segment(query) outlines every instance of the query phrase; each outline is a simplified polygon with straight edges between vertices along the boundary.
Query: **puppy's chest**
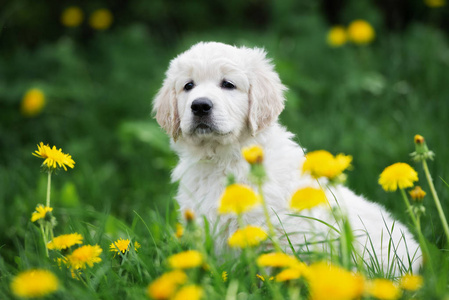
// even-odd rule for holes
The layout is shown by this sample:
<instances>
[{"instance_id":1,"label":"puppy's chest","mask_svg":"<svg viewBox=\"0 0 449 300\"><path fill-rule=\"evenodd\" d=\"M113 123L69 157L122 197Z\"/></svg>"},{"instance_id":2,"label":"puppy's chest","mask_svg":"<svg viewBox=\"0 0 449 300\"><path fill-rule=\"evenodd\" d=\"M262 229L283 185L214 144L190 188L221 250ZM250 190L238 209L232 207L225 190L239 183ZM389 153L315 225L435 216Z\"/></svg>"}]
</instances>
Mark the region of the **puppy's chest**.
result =
<instances>
[{"instance_id":1,"label":"puppy's chest","mask_svg":"<svg viewBox=\"0 0 449 300\"><path fill-rule=\"evenodd\" d=\"M177 198L182 210L188 208L207 214L212 213L209 211L216 211L221 196L227 183L227 177L231 175L235 176L236 180L241 183L245 181L250 167L238 163L223 165L217 164L210 161L201 161L190 167L180 176L180 183Z\"/></svg>"}]
</instances>

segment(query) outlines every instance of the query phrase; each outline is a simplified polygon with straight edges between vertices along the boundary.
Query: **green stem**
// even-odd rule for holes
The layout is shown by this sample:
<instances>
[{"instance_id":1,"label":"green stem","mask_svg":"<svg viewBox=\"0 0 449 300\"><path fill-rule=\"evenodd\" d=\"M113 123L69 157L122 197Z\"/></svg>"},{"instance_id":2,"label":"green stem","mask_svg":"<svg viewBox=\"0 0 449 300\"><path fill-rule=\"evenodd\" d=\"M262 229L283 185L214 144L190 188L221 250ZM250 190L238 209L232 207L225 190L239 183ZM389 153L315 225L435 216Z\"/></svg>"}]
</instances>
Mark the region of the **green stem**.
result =
<instances>
[{"instance_id":1,"label":"green stem","mask_svg":"<svg viewBox=\"0 0 449 300\"><path fill-rule=\"evenodd\" d=\"M262 187L262 183L260 181L258 184L258 190L261 200L264 213L267 224L269 235L271 238L274 247L277 252L282 252L279 242L275 233L273 225L272 225L268 210L263 193Z\"/></svg>"},{"instance_id":2,"label":"green stem","mask_svg":"<svg viewBox=\"0 0 449 300\"><path fill-rule=\"evenodd\" d=\"M400 188L400 191L404 201L406 205L407 211L408 211L410 216L417 231L419 241L424 257L424 262L427 262L430 269L433 274L433 268L432 266L430 253L428 249L426 241L422 233L421 228L419 221L414 214L407 196L404 189Z\"/></svg>"},{"instance_id":3,"label":"green stem","mask_svg":"<svg viewBox=\"0 0 449 300\"><path fill-rule=\"evenodd\" d=\"M48 172L48 177L47 188L46 205L48 207L50 207L50 200L51 184L51 173L53 172L49 171Z\"/></svg>"},{"instance_id":4,"label":"green stem","mask_svg":"<svg viewBox=\"0 0 449 300\"><path fill-rule=\"evenodd\" d=\"M436 191L427 165L426 160L423 160L423 168L434 200L440 219L446 236L446 241L449 247L449 227L443 210L438 196Z\"/></svg>"},{"instance_id":5,"label":"green stem","mask_svg":"<svg viewBox=\"0 0 449 300\"><path fill-rule=\"evenodd\" d=\"M49 257L49 254L47 246L47 237L45 232L44 227L41 223L40 225L41 233L43 238L45 250L46 252L46 256Z\"/></svg>"}]
</instances>

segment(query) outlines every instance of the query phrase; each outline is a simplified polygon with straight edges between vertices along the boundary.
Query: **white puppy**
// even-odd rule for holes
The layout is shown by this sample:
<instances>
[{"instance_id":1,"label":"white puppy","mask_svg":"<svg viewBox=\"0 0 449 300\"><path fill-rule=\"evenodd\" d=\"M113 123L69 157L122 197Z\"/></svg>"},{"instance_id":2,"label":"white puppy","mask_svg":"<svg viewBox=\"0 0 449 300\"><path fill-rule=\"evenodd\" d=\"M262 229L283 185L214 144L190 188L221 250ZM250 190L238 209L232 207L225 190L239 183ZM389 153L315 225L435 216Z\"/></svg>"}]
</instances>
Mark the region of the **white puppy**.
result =
<instances>
[{"instance_id":1,"label":"white puppy","mask_svg":"<svg viewBox=\"0 0 449 300\"><path fill-rule=\"evenodd\" d=\"M217 212L220 197L225 188L227 175L234 175L238 183L252 184L248 181L249 165L241 156L242 147L257 144L263 148L265 155L263 163L268 177L263 190L271 214L271 220L285 249L289 248L285 235L287 233L296 250L313 249L321 247L319 242L335 238L339 235L328 226L313 219L319 219L338 228L338 223L328 208L315 208L302 214L313 218L292 217L288 207L291 196L298 188L317 185L317 181L301 173L301 167L304 161L304 153L301 147L292 141L293 135L280 126L277 120L284 107L284 93L285 89L264 50L256 48L235 47L219 43L211 42L197 44L171 61L162 87L154 100L154 109L158 123L172 138L171 146L179 155L179 162L172 175L172 179L179 182L179 190L176 198L182 211L191 208L197 215L204 215L218 230L216 247L220 249L225 246L227 239L237 229L237 222L233 216L219 216ZM403 224L394 221L388 212L379 205L368 201L341 185L327 190L327 197L332 207L340 207L348 217L356 239L356 249L367 264L380 266L397 274L399 270L408 270L411 266L416 272L421 261L421 252L411 233ZM243 215L246 223L265 226L264 215L260 209Z\"/></svg>"}]
</instances>

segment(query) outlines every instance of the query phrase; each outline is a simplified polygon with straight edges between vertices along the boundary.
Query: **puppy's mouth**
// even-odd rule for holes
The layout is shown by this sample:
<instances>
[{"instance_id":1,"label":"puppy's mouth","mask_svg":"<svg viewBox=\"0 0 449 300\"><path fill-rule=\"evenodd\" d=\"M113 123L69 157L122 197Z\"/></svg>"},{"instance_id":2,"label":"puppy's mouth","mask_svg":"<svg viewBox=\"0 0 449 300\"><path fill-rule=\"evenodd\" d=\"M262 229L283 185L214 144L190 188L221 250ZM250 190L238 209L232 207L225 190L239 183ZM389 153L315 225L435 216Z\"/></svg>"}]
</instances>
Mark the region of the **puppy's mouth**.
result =
<instances>
[{"instance_id":1,"label":"puppy's mouth","mask_svg":"<svg viewBox=\"0 0 449 300\"><path fill-rule=\"evenodd\" d=\"M210 134L211 133L216 131L212 125L205 123L198 123L194 129L194 133L200 135Z\"/></svg>"}]
</instances>

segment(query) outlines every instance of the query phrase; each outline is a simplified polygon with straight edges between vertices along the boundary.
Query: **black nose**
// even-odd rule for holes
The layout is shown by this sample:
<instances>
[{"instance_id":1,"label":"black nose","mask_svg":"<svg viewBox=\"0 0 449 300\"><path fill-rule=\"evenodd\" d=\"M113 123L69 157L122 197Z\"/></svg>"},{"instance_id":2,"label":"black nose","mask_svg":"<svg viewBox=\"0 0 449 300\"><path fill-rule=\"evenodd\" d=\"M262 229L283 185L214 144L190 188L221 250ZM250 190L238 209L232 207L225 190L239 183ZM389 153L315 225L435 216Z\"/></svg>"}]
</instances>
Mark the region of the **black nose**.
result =
<instances>
[{"instance_id":1,"label":"black nose","mask_svg":"<svg viewBox=\"0 0 449 300\"><path fill-rule=\"evenodd\" d=\"M200 117L209 115L211 112L213 105L212 101L207 98L198 98L192 102L191 109L193 114L196 116Z\"/></svg>"}]
</instances>

